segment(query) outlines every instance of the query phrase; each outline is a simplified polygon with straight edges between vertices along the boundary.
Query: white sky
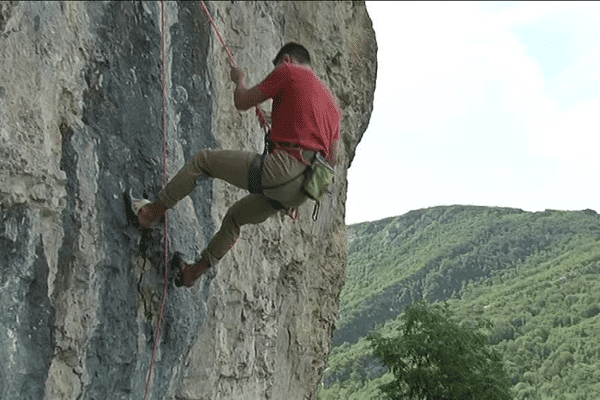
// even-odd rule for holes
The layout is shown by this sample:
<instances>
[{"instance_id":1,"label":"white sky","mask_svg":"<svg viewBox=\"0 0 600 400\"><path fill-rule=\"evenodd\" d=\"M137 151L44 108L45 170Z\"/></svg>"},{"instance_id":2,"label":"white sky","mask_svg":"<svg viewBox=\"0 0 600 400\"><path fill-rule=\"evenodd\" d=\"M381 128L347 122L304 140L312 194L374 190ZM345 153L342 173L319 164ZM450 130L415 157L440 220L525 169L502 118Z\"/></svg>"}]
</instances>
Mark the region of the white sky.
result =
<instances>
[{"instance_id":1,"label":"white sky","mask_svg":"<svg viewBox=\"0 0 600 400\"><path fill-rule=\"evenodd\" d=\"M378 72L373 114L350 169L346 221L350 224L404 214L411 210L453 204L512 207L533 211L548 209L579 210L590 208L600 212L600 32L600 2L387 2L366 2L375 29L378 46Z\"/></svg>"}]
</instances>

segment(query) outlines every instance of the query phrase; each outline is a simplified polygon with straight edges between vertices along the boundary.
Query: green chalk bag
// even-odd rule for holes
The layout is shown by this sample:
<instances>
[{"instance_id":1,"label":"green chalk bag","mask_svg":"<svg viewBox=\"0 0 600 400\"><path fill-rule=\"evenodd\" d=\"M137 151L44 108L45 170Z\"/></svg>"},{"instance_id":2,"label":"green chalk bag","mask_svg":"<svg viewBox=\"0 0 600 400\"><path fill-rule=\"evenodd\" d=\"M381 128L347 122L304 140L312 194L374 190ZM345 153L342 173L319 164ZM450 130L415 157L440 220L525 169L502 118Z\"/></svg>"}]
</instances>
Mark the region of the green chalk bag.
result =
<instances>
[{"instance_id":1,"label":"green chalk bag","mask_svg":"<svg viewBox=\"0 0 600 400\"><path fill-rule=\"evenodd\" d=\"M305 194L310 198L318 202L327 194L332 192L330 188L334 180L335 169L327 163L321 154L317 152L312 162L310 169L307 169L307 175L303 187Z\"/></svg>"}]
</instances>

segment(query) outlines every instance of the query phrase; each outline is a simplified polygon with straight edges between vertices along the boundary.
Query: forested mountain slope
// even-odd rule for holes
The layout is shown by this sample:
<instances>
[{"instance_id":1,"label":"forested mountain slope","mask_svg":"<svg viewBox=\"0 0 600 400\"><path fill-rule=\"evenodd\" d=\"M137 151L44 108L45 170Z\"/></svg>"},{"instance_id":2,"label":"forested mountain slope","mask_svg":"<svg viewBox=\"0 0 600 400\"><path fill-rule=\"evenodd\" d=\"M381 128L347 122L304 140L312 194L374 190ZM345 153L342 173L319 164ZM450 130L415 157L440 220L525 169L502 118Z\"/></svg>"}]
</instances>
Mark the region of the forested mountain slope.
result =
<instances>
[{"instance_id":1,"label":"forested mountain slope","mask_svg":"<svg viewBox=\"0 0 600 400\"><path fill-rule=\"evenodd\" d=\"M378 398L376 388L379 383L391 379L372 354L364 335L374 329L389 331L398 323L396 318L406 305L425 296L433 300L449 300L452 309L462 322L482 317L492 321L492 327L488 332L490 343L502 352L507 370L511 376L515 399L585 399L600 398L600 272L600 217L592 210L576 212L552 211L533 213L512 209L463 206L452 206L413 211L402 216L349 226L349 260L348 275L341 302L342 313L335 336L337 345L330 359L319 399L343 398L364 400Z\"/></svg>"},{"instance_id":2,"label":"forested mountain slope","mask_svg":"<svg viewBox=\"0 0 600 400\"><path fill-rule=\"evenodd\" d=\"M353 343L380 323L398 315L406 305L417 299L428 298L432 300L448 299L471 281L477 281L502 271L506 271L541 253L555 250L577 236L585 235L595 238L600 237L600 217L592 210L577 212L551 211L531 213L517 209L468 206L448 206L412 211L401 216L348 226L349 254L347 277L341 296L341 309L337 328L334 334L334 344Z\"/></svg>"}]
</instances>

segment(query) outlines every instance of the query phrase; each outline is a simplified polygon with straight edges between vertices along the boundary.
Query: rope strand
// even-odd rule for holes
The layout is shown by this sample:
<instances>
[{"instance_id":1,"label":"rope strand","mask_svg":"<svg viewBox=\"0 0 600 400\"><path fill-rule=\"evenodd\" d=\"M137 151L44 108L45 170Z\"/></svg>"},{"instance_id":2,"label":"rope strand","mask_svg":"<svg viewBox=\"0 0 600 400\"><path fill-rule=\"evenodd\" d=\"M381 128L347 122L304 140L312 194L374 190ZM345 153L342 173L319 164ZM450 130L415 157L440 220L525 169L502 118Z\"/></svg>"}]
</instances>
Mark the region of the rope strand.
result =
<instances>
[{"instance_id":1,"label":"rope strand","mask_svg":"<svg viewBox=\"0 0 600 400\"><path fill-rule=\"evenodd\" d=\"M207 16L217 35L221 42L223 47L227 53L231 66L237 66L232 54L225 42L218 29L216 26L215 22L210 13L204 2L205 1L200 2Z\"/></svg>"},{"instance_id":2,"label":"rope strand","mask_svg":"<svg viewBox=\"0 0 600 400\"><path fill-rule=\"evenodd\" d=\"M169 255L168 234L168 222L167 215L165 212L164 239L164 251L165 259L163 295L154 339L154 346L147 381L145 395L144 399L148 399L150 392L152 378L153 374L164 315L168 284ZM166 61L165 38L166 23L165 18L165 0L162 0L161 5L162 37L161 43L162 67L162 84L163 98L162 109L163 131L163 188L167 186L167 124L166 101ZM214 20L204 2L200 1L203 8L220 41L228 56L231 67L238 67L232 54L219 31ZM256 114L263 129L267 134L269 127L264 112L260 107L256 106Z\"/></svg>"},{"instance_id":3,"label":"rope strand","mask_svg":"<svg viewBox=\"0 0 600 400\"><path fill-rule=\"evenodd\" d=\"M228 56L231 67L237 67L237 65L230 50L217 27L215 22L210 13L204 2L205 1L200 1L201 5L205 12L220 41ZM267 122L265 117L264 112L260 107L256 106L256 114L259 120L260 125L264 130L267 135L269 130L269 126Z\"/></svg>"},{"instance_id":4,"label":"rope strand","mask_svg":"<svg viewBox=\"0 0 600 400\"><path fill-rule=\"evenodd\" d=\"M168 258L169 254L168 237L168 222L167 213L164 213L164 220L164 281L162 299L154 340L154 345L146 387L145 399L148 399L150 392L151 384L158 348L164 315L168 284L168 273L169 265ZM166 61L165 38L165 29L166 25L165 16L165 1L162 0L161 7L162 33L161 47L162 63L162 93L163 91L162 106L163 134L163 189L167 184L167 124L166 101Z\"/></svg>"}]
</instances>

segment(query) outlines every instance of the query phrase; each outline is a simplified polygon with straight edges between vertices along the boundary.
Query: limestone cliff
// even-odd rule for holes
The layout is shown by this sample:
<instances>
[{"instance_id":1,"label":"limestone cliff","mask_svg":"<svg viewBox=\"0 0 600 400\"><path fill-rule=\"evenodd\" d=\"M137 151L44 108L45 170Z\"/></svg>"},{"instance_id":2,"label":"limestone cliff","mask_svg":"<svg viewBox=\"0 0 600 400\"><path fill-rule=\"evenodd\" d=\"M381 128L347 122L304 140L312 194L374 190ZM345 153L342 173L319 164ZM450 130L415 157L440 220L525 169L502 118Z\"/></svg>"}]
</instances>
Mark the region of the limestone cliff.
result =
<instances>
[{"instance_id":1,"label":"limestone cliff","mask_svg":"<svg viewBox=\"0 0 600 400\"><path fill-rule=\"evenodd\" d=\"M122 193L131 188L135 194L146 191L151 198L163 183L162 15L160 2L0 2L0 359L0 399L143 399L162 294L164 259L164 232L156 231L143 241L139 231L127 224ZM302 42L311 50L316 72L333 88L343 112L343 147L334 194L324 202L317 222L311 222L312 201L302 206L297 223L280 214L261 225L244 227L239 242L217 267L190 289L168 287L165 315L150 392L153 399L314 399L328 355L346 266L344 207L346 196L346 170L370 118L376 73L376 46L374 32L363 2L211 2L207 4L250 84L258 83L272 68L271 59L286 41ZM228 61L198 2L165 2L167 174L171 178L199 148L230 148L262 152L263 135L253 113L234 109ZM189 259L197 255L218 227L227 208L246 193L222 181L203 180L194 192L167 215L169 252L182 251Z\"/></svg>"}]
</instances>

